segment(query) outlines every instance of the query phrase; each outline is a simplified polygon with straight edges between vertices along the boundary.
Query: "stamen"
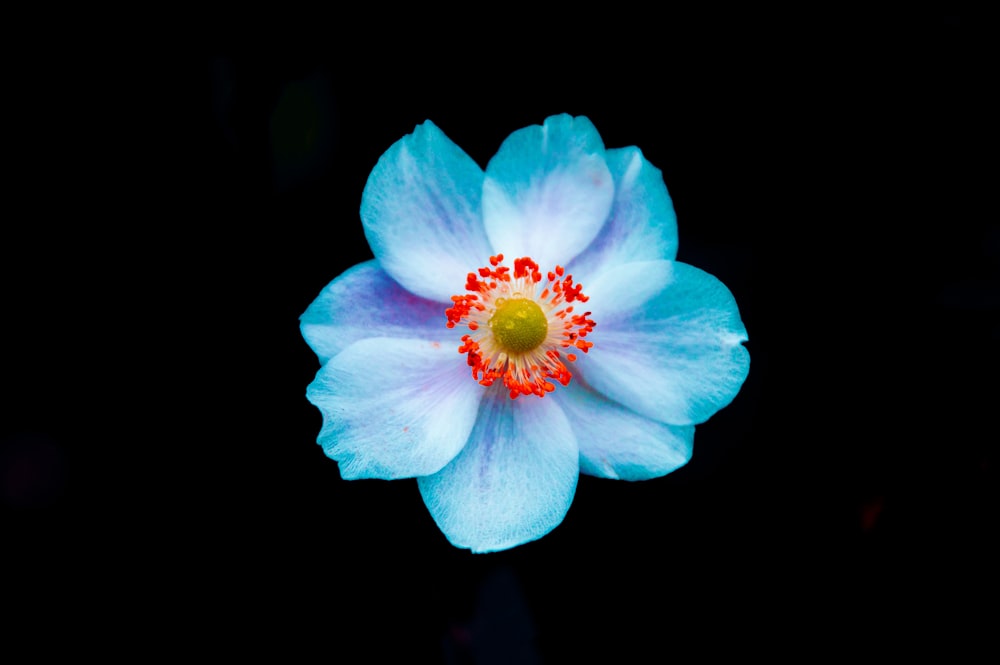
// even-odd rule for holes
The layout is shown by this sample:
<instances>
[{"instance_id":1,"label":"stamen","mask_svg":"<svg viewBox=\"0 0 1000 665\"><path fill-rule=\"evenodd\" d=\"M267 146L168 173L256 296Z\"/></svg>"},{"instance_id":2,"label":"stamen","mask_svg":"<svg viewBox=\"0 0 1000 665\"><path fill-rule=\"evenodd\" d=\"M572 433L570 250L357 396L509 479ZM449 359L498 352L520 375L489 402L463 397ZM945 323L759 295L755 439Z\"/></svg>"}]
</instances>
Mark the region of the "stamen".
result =
<instances>
[{"instance_id":1,"label":"stamen","mask_svg":"<svg viewBox=\"0 0 1000 665\"><path fill-rule=\"evenodd\" d=\"M513 400L524 393L542 397L555 389L554 380L566 386L573 376L563 361L576 362L577 353L563 350L572 349L587 353L594 343L584 340L596 324L590 317L590 311L574 315L574 302L586 303L589 299L560 265L542 275L537 263L528 257L515 258L513 271L503 264L503 254L489 257L489 266L467 274L465 287L467 294L452 296L453 306L446 310L448 329L460 324L466 325L471 333L462 335L459 353L466 354L473 378L486 387L501 379Z\"/></svg>"}]
</instances>

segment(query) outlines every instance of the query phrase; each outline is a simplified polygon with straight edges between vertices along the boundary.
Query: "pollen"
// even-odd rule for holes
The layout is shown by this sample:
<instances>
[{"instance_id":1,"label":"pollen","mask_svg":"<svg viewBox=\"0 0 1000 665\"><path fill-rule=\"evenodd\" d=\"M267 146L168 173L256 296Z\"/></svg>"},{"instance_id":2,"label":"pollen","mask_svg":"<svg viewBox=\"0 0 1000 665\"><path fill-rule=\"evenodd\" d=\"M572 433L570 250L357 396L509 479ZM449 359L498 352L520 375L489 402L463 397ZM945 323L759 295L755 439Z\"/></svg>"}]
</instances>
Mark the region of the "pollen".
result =
<instances>
[{"instance_id":1,"label":"pollen","mask_svg":"<svg viewBox=\"0 0 1000 665\"><path fill-rule=\"evenodd\" d=\"M491 386L499 379L507 389L512 400L525 393L542 397L555 389L555 384L568 385L573 375L566 364L577 361L576 352L588 353L593 343L585 339L595 326L590 311L575 314L574 309L590 299L560 265L543 274L532 258L522 257L515 260L513 270L503 264L504 256L499 254L489 258L489 265L467 275L464 294L452 296L452 306L446 310L448 328L464 325L470 331L461 337L460 354L466 355L474 379L484 386Z\"/></svg>"}]
</instances>

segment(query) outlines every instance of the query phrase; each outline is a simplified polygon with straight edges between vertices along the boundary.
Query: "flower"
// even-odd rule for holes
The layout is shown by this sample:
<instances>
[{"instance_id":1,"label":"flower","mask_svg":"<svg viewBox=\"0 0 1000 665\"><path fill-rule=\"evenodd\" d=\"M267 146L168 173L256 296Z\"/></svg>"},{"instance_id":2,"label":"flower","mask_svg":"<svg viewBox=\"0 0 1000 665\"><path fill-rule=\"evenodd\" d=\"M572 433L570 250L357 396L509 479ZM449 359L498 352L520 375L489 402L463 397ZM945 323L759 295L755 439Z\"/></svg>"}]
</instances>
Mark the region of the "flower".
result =
<instances>
[{"instance_id":1,"label":"flower","mask_svg":"<svg viewBox=\"0 0 1000 665\"><path fill-rule=\"evenodd\" d=\"M502 550L542 537L562 522L572 500L579 474L638 481L665 475L690 460L695 427L733 400L748 373L747 335L732 295L721 282L701 270L676 261L676 217L660 172L634 147L607 150L588 118L558 115L509 135L484 171L429 120L389 148L372 171L362 196L361 219L375 259L350 268L326 287L301 317L302 334L323 364L306 395L324 416L318 441L346 478L415 478L430 514L452 544L478 552Z\"/></svg>"}]
</instances>

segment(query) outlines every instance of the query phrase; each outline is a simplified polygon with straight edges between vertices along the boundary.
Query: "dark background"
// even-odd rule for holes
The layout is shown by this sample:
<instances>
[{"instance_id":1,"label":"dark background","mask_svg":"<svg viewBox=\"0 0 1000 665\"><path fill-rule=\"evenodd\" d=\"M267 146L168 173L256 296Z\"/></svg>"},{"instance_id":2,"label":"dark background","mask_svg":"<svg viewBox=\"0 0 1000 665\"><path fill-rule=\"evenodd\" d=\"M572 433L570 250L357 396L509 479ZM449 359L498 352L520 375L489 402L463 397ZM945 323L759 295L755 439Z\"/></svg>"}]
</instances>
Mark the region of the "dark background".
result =
<instances>
[{"instance_id":1,"label":"dark background","mask_svg":"<svg viewBox=\"0 0 1000 665\"><path fill-rule=\"evenodd\" d=\"M36 219L7 247L8 343L0 461L6 568L23 616L45 620L106 608L108 625L158 632L139 617L171 607L172 645L191 639L274 642L319 639L338 652L364 643L390 659L460 663L493 652L504 662L560 662L589 656L633 663L650 649L669 654L674 642L706 652L731 646L702 632L747 640L747 648L792 648L788 637L844 647L930 631L953 647L975 643L985 628L968 595L987 601L995 583L996 480L995 427L1000 229L974 202L985 182L979 126L985 94L977 69L984 47L966 18L930 15L905 23L854 24L844 34L766 32L737 42L708 34L698 47L674 47L683 28L597 40L567 36L497 53L470 68L465 53L481 51L476 39L412 43L388 66L343 48L252 57L222 46L175 62L140 82L146 105L114 106L111 127L144 130L121 154L147 153L97 174L87 190L115 200L61 228ZM564 523L541 540L501 553L476 556L450 546L425 510L414 481L343 481L315 441L322 418L303 396L319 365L298 332L297 318L328 281L370 255L357 213L365 180L382 151L429 118L484 168L508 133L562 111L591 118L609 148L636 145L663 174L679 217L679 258L720 278L734 293L750 336L751 374L734 402L696 430L694 460L666 478L636 484L583 477ZM43 194L61 196L59 171L43 181ZM89 638L115 641L110 628Z\"/></svg>"}]
</instances>

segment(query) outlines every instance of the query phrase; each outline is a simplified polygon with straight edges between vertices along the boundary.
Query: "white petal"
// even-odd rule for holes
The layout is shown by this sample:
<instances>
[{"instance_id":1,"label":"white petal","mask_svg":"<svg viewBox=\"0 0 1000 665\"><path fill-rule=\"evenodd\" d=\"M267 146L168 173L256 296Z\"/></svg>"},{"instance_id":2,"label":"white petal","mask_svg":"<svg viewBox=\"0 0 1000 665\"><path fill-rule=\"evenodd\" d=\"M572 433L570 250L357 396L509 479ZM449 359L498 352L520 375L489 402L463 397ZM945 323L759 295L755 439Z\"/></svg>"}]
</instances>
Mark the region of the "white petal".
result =
<instances>
[{"instance_id":1,"label":"white petal","mask_svg":"<svg viewBox=\"0 0 1000 665\"><path fill-rule=\"evenodd\" d=\"M511 260L523 256L531 256L545 270L559 264L564 265L591 243L607 219L614 193L614 183L604 159L604 146L595 128L587 118L560 115L548 118L542 126L535 125L516 131L509 136L489 164L483 188L483 220L493 247Z\"/></svg>"},{"instance_id":2,"label":"white petal","mask_svg":"<svg viewBox=\"0 0 1000 665\"><path fill-rule=\"evenodd\" d=\"M461 292L468 273L486 264L492 251L481 220L481 202L483 174L478 165L428 120L387 150L370 175L362 197L361 214L366 236L376 258L387 273L410 292L431 300L448 302L451 295Z\"/></svg>"},{"instance_id":3,"label":"white petal","mask_svg":"<svg viewBox=\"0 0 1000 665\"><path fill-rule=\"evenodd\" d=\"M452 544L478 552L502 550L540 538L561 523L571 503L579 474L579 455L575 439L566 417L554 400L529 396L512 401L503 390L492 390L482 403L476 425L461 453L447 466L436 474L418 479L420 491L433 518Z\"/></svg>"},{"instance_id":4,"label":"white petal","mask_svg":"<svg viewBox=\"0 0 1000 665\"><path fill-rule=\"evenodd\" d=\"M611 267L601 270L597 278L585 285L585 292L590 298L586 306L600 316L598 324L603 329L610 323L645 307L648 302L658 294L671 279L673 274L673 262L660 260L629 263Z\"/></svg>"},{"instance_id":5,"label":"white petal","mask_svg":"<svg viewBox=\"0 0 1000 665\"><path fill-rule=\"evenodd\" d=\"M635 481L664 476L690 461L693 445L694 425L667 425L639 415L587 388L575 378L568 386L561 387L552 395L563 409L577 438L580 451L581 472L598 477Z\"/></svg>"},{"instance_id":6,"label":"white petal","mask_svg":"<svg viewBox=\"0 0 1000 665\"><path fill-rule=\"evenodd\" d=\"M741 344L748 339L736 303L728 289L714 277L696 268L677 262L650 262L668 270L666 280L657 291L644 282L636 286L644 293L654 292L649 300L627 312L611 303L605 312L601 306L610 296L602 286L601 300L592 295L590 303L597 326L589 339L595 345L577 368L592 387L630 409L661 422L682 425L703 422L734 399L749 370L749 354ZM602 283L622 283L621 300L634 304L636 299L627 293L627 284L634 281L620 276L636 269L633 265L609 271Z\"/></svg>"},{"instance_id":7,"label":"white petal","mask_svg":"<svg viewBox=\"0 0 1000 665\"><path fill-rule=\"evenodd\" d=\"M647 161L637 147L606 150L605 157L615 184L614 200L609 220L593 243L569 265L568 269L587 286L607 268L631 262L675 259L678 245L676 218L671 199L663 180L661 171Z\"/></svg>"},{"instance_id":8,"label":"white petal","mask_svg":"<svg viewBox=\"0 0 1000 665\"><path fill-rule=\"evenodd\" d=\"M472 378L469 370L454 346L413 339L373 338L356 342L332 358L317 374L307 391L307 398L322 411L324 422L318 440L328 456L339 462L341 475L346 479L369 478L395 479L435 473L455 457L468 438L484 391Z\"/></svg>"},{"instance_id":9,"label":"white petal","mask_svg":"<svg viewBox=\"0 0 1000 665\"><path fill-rule=\"evenodd\" d=\"M457 337L447 330L445 311L448 305L423 299L405 290L372 260L352 267L325 287L300 318L302 335L323 364L346 347L361 339L376 337L418 338L458 345Z\"/></svg>"}]
</instances>

